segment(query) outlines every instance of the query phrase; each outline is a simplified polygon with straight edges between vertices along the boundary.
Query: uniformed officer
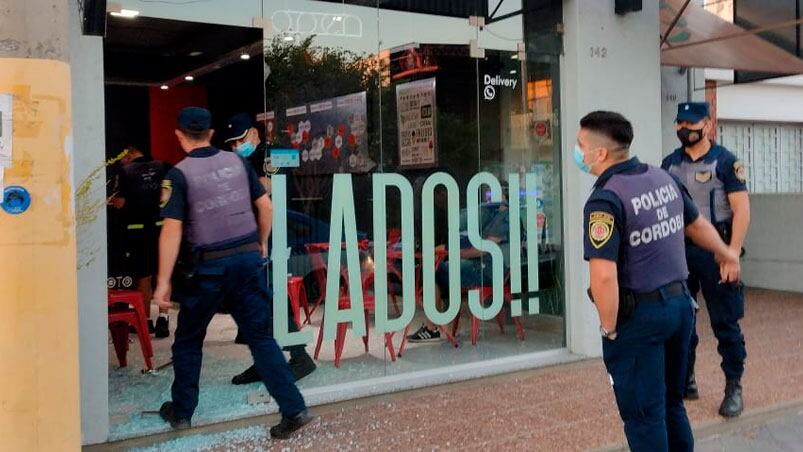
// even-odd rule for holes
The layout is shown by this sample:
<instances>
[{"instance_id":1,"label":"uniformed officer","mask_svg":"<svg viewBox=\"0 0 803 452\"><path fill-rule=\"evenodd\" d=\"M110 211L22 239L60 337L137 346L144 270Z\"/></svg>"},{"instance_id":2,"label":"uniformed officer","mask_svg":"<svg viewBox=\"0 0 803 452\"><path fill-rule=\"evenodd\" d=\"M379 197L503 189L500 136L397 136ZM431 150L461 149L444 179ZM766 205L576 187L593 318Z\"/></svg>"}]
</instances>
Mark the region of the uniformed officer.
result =
<instances>
[{"instance_id":1,"label":"uniformed officer","mask_svg":"<svg viewBox=\"0 0 803 452\"><path fill-rule=\"evenodd\" d=\"M599 314L603 339L603 358L610 377L630 448L635 451L693 450L693 437L683 402L683 395L693 314L693 303L684 282L688 274L684 248L684 234L704 248L715 252L721 264L722 280L737 280L739 271L738 256L726 246L710 223L701 216L680 183L664 170L641 163L628 153L634 135L631 124L617 112L594 112L583 118L574 152L575 161L581 170L599 176L584 211L585 258L590 263L591 295Z\"/></svg>"},{"instance_id":2,"label":"uniformed officer","mask_svg":"<svg viewBox=\"0 0 803 452\"><path fill-rule=\"evenodd\" d=\"M310 421L303 398L295 385L292 372L270 331L272 309L265 268L265 254L271 226L272 209L270 200L247 161L232 153L219 151L211 146L211 115L207 110L189 106L180 112L176 136L188 156L168 172L162 186L162 213L164 223L160 238L158 278L154 298L163 307L170 306L171 278L183 239L195 258L196 265L182 293L175 296L180 305L175 340L172 348L175 378L172 387L172 401L162 404L160 415L175 428L188 428L198 400L203 341L209 323L224 299L231 299L231 313L251 350L257 370L269 393L276 401L282 414L281 422L270 429L272 437L285 438Z\"/></svg>"},{"instance_id":3,"label":"uniformed officer","mask_svg":"<svg viewBox=\"0 0 803 452\"><path fill-rule=\"evenodd\" d=\"M679 178L689 191L699 211L714 225L731 249L740 254L750 221L750 211L744 164L725 148L712 142L709 138L712 127L708 103L684 103L679 105L676 121L677 135L683 145L663 160L662 167ZM744 315L744 284L721 284L717 265L711 253L691 243L687 243L686 250L690 273L688 285L694 299L701 288L705 299L713 331L718 341L718 351L722 358L721 366L726 378L725 394L719 410L720 415L727 417L739 416L743 409L741 378L743 374L746 355L745 341L738 322ZM693 327L689 357L686 398L696 400L699 396L694 371L698 337Z\"/></svg>"},{"instance_id":4,"label":"uniformed officer","mask_svg":"<svg viewBox=\"0 0 803 452\"><path fill-rule=\"evenodd\" d=\"M245 113L240 113L230 118L226 127L224 142L229 145L233 151L250 162L265 189L270 197L271 177L280 171L271 165L271 161L267 143L260 140L258 132L251 117ZM290 354L289 364L297 381L314 372L317 366L307 352L304 344L285 347ZM232 378L232 384L239 385L254 383L261 380L254 365ZM288 314L287 319L289 333L297 332L298 328L292 316ZM244 343L239 331L235 342ZM287 313L292 311L288 308Z\"/></svg>"},{"instance_id":5,"label":"uniformed officer","mask_svg":"<svg viewBox=\"0 0 803 452\"><path fill-rule=\"evenodd\" d=\"M159 213L160 193L161 182L167 172L167 165L161 161L150 159L137 147L129 146L121 161L122 167L119 175L117 192L110 201L113 206L120 211L125 223L125 246L131 274L137 281L137 287L147 302L147 313L150 314L150 306L153 291L152 280L156 272L157 262L159 232L162 224ZM169 323L168 310L161 308L154 328L151 319L148 323L157 338L165 338L169 336Z\"/></svg>"}]
</instances>

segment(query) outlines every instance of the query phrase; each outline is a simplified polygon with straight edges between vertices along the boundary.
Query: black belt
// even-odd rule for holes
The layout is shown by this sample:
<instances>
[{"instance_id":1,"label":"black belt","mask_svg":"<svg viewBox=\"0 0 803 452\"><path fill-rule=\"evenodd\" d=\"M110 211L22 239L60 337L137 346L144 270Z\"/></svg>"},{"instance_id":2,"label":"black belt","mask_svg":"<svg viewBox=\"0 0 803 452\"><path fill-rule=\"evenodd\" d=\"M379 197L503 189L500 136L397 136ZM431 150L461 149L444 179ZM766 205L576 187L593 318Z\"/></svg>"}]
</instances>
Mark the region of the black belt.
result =
<instances>
[{"instance_id":1,"label":"black belt","mask_svg":"<svg viewBox=\"0 0 803 452\"><path fill-rule=\"evenodd\" d=\"M684 282L672 282L654 291L643 293L637 293L633 292L633 296L637 302L644 302L659 301L680 296L686 292L686 286Z\"/></svg>"},{"instance_id":2,"label":"black belt","mask_svg":"<svg viewBox=\"0 0 803 452\"><path fill-rule=\"evenodd\" d=\"M254 242L227 249L212 251L207 251L201 252L200 257L201 261L210 261L248 252L260 251L260 247L259 244Z\"/></svg>"}]
</instances>

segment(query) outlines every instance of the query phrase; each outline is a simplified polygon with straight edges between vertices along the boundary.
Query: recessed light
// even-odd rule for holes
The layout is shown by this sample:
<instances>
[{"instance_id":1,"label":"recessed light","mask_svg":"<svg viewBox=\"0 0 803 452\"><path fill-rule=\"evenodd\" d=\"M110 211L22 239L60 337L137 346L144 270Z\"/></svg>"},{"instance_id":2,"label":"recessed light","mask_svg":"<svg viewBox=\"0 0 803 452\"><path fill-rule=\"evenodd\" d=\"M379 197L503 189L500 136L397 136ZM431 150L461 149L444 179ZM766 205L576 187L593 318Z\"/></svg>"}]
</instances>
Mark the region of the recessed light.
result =
<instances>
[{"instance_id":1,"label":"recessed light","mask_svg":"<svg viewBox=\"0 0 803 452\"><path fill-rule=\"evenodd\" d=\"M196 50L189 53L190 58L191 57L195 57L199 56L203 54L203 52L201 51Z\"/></svg>"},{"instance_id":2,"label":"recessed light","mask_svg":"<svg viewBox=\"0 0 803 452\"><path fill-rule=\"evenodd\" d=\"M240 58L243 60L248 60L252 57L249 54L245 53L244 53L240 55Z\"/></svg>"},{"instance_id":3,"label":"recessed light","mask_svg":"<svg viewBox=\"0 0 803 452\"><path fill-rule=\"evenodd\" d=\"M115 17L132 18L139 16L140 12L136 10L122 9L120 11L112 12L110 14Z\"/></svg>"},{"instance_id":4,"label":"recessed light","mask_svg":"<svg viewBox=\"0 0 803 452\"><path fill-rule=\"evenodd\" d=\"M169 89L168 85L161 85L160 89L163 90L167 90Z\"/></svg>"},{"instance_id":5,"label":"recessed light","mask_svg":"<svg viewBox=\"0 0 803 452\"><path fill-rule=\"evenodd\" d=\"M517 74L517 70L511 70L510 73L511 75L516 74Z\"/></svg>"},{"instance_id":6,"label":"recessed light","mask_svg":"<svg viewBox=\"0 0 803 452\"><path fill-rule=\"evenodd\" d=\"M287 35L282 39L286 42L290 42L294 41L295 38L294 37L290 35Z\"/></svg>"},{"instance_id":7,"label":"recessed light","mask_svg":"<svg viewBox=\"0 0 803 452\"><path fill-rule=\"evenodd\" d=\"M511 59L516 60L518 59L518 54L513 54L512 56L511 54Z\"/></svg>"},{"instance_id":8,"label":"recessed light","mask_svg":"<svg viewBox=\"0 0 803 452\"><path fill-rule=\"evenodd\" d=\"M185 75L185 81L193 81L194 79L195 78L191 75L187 75L186 77Z\"/></svg>"}]
</instances>

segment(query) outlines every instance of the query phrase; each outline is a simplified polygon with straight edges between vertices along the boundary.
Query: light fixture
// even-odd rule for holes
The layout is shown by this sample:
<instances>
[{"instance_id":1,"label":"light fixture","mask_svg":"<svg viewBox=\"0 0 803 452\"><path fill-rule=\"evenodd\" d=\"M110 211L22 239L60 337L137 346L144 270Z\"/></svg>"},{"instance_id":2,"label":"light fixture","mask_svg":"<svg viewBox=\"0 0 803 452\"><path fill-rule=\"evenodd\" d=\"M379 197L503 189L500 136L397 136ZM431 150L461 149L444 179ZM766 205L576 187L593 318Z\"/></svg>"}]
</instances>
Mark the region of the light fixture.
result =
<instances>
[{"instance_id":1,"label":"light fixture","mask_svg":"<svg viewBox=\"0 0 803 452\"><path fill-rule=\"evenodd\" d=\"M343 20L343 16L338 15L333 17L333 21L338 22L342 22Z\"/></svg>"},{"instance_id":2,"label":"light fixture","mask_svg":"<svg viewBox=\"0 0 803 452\"><path fill-rule=\"evenodd\" d=\"M511 54L511 59L516 60L518 59L518 54L513 54L512 56Z\"/></svg>"},{"instance_id":3,"label":"light fixture","mask_svg":"<svg viewBox=\"0 0 803 452\"><path fill-rule=\"evenodd\" d=\"M163 90L167 90L169 89L168 85L164 84L162 85L161 85L160 89Z\"/></svg>"},{"instance_id":4,"label":"light fixture","mask_svg":"<svg viewBox=\"0 0 803 452\"><path fill-rule=\"evenodd\" d=\"M517 74L517 70L512 70L511 69L510 74L513 75Z\"/></svg>"},{"instance_id":5,"label":"light fixture","mask_svg":"<svg viewBox=\"0 0 803 452\"><path fill-rule=\"evenodd\" d=\"M249 54L245 53L244 53L240 55L240 58L243 60L250 60L251 56Z\"/></svg>"},{"instance_id":6,"label":"light fixture","mask_svg":"<svg viewBox=\"0 0 803 452\"><path fill-rule=\"evenodd\" d=\"M294 41L295 38L291 35L285 35L283 38L284 41L286 42L290 42Z\"/></svg>"},{"instance_id":7,"label":"light fixture","mask_svg":"<svg viewBox=\"0 0 803 452\"><path fill-rule=\"evenodd\" d=\"M193 51L188 54L191 57L195 57L199 56L203 54L203 52L201 51L195 50L197 51Z\"/></svg>"},{"instance_id":8,"label":"light fixture","mask_svg":"<svg viewBox=\"0 0 803 452\"><path fill-rule=\"evenodd\" d=\"M184 77L185 81L186 81L190 82L194 80L194 77L192 75L188 75Z\"/></svg>"},{"instance_id":9,"label":"light fixture","mask_svg":"<svg viewBox=\"0 0 803 452\"><path fill-rule=\"evenodd\" d=\"M118 11L114 11L109 14L115 17L130 18L134 18L138 16L139 16L140 12L136 10L125 9L121 9Z\"/></svg>"}]
</instances>

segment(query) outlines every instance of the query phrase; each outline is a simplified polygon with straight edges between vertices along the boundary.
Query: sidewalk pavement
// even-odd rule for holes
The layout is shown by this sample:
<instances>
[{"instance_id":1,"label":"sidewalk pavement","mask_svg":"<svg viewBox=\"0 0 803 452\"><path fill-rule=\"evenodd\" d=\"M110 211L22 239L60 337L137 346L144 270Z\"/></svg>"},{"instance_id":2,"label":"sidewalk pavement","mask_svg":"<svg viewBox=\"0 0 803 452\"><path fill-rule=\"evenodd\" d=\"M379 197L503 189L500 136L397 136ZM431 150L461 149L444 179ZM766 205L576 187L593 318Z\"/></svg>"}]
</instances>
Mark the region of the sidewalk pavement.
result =
<instances>
[{"instance_id":1,"label":"sidewalk pavement","mask_svg":"<svg viewBox=\"0 0 803 452\"><path fill-rule=\"evenodd\" d=\"M341 403L312 409L319 419L292 439L282 442L271 441L266 427L278 421L275 415L213 426L179 435L173 433L104 446L95 450L214 450L488 450L567 451L623 448L624 436L607 374L600 359L571 364ZM803 401L803 295L750 289L747 294L746 318L742 321L749 359L743 381L746 409L743 419ZM706 314L702 309L698 323L701 342L698 352L697 379L702 399L687 403L687 408L696 432L705 434L707 430L737 425L740 421L727 421L716 414L723 395L724 377L719 367L720 360ZM799 418L756 429L755 438L763 441L766 436L787 435L790 429L801 425ZM701 450L716 450L721 445L733 444L741 437L730 435L717 439L698 437Z\"/></svg>"}]
</instances>

